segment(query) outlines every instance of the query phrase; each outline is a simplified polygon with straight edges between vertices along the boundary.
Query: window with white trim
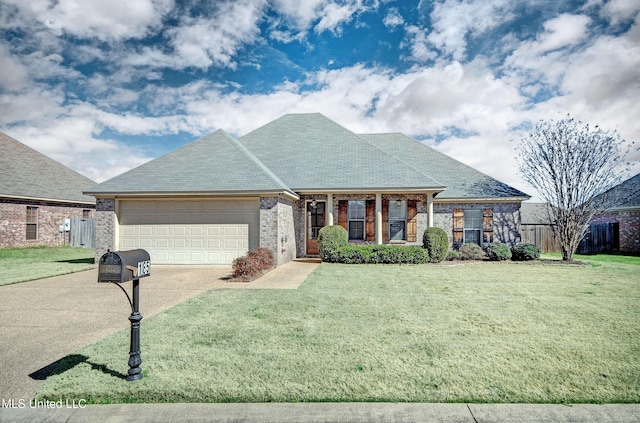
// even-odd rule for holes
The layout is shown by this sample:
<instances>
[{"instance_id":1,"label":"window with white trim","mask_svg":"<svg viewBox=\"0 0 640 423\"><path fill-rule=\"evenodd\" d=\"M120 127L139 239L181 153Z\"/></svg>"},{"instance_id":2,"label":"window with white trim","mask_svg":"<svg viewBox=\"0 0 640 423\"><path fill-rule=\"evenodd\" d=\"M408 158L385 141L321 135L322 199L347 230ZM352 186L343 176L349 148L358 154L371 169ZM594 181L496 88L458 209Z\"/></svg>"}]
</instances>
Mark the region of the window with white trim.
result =
<instances>
[{"instance_id":1,"label":"window with white trim","mask_svg":"<svg viewBox=\"0 0 640 423\"><path fill-rule=\"evenodd\" d=\"M393 200L389 202L388 216L389 222L389 241L397 241L406 240L407 210L407 200L401 200L393 201Z\"/></svg>"},{"instance_id":2,"label":"window with white trim","mask_svg":"<svg viewBox=\"0 0 640 423\"><path fill-rule=\"evenodd\" d=\"M350 240L365 240L365 221L366 205L364 200L350 200L348 203L348 231Z\"/></svg>"},{"instance_id":3,"label":"window with white trim","mask_svg":"<svg viewBox=\"0 0 640 423\"><path fill-rule=\"evenodd\" d=\"M482 221L482 210L468 209L470 210L464 210L464 243L473 243L481 245Z\"/></svg>"}]
</instances>

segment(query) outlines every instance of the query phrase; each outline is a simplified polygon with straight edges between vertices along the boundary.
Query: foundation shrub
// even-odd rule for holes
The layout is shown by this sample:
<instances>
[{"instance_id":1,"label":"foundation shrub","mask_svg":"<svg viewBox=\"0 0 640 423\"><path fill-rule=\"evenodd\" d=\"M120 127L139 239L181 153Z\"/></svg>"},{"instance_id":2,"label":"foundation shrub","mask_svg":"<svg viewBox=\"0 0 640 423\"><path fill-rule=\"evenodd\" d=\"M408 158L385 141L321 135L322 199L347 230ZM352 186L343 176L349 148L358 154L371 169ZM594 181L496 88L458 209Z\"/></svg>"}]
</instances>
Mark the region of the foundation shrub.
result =
<instances>
[{"instance_id":1,"label":"foundation shrub","mask_svg":"<svg viewBox=\"0 0 640 423\"><path fill-rule=\"evenodd\" d=\"M480 246L474 243L465 243L460 247L459 252L461 260L480 260L484 258L484 252Z\"/></svg>"},{"instance_id":2,"label":"foundation shrub","mask_svg":"<svg viewBox=\"0 0 640 423\"><path fill-rule=\"evenodd\" d=\"M448 237L446 233L443 229L436 227L430 227L425 230L423 236L423 246L428 252L430 258L430 262L434 263L438 263L442 261L446 258L449 245Z\"/></svg>"},{"instance_id":3,"label":"foundation shrub","mask_svg":"<svg viewBox=\"0 0 640 423\"><path fill-rule=\"evenodd\" d=\"M252 280L274 267L274 259L273 252L267 248L262 247L255 250L250 251L247 255L239 257L233 260L232 264L233 274L233 278L240 280Z\"/></svg>"},{"instance_id":4,"label":"foundation shrub","mask_svg":"<svg viewBox=\"0 0 640 423\"><path fill-rule=\"evenodd\" d=\"M364 245L348 244L338 249L335 256L335 262L347 264L420 264L429 262L429 256L427 251L421 247L417 246L387 245Z\"/></svg>"},{"instance_id":5,"label":"foundation shrub","mask_svg":"<svg viewBox=\"0 0 640 423\"><path fill-rule=\"evenodd\" d=\"M511 249L512 257L510 258L514 261L523 261L536 260L540 258L540 250L536 245L524 243L520 243L515 245Z\"/></svg>"},{"instance_id":6,"label":"foundation shrub","mask_svg":"<svg viewBox=\"0 0 640 423\"><path fill-rule=\"evenodd\" d=\"M447 252L446 260L448 261L452 261L457 260L460 258L460 255L458 251L452 250Z\"/></svg>"},{"instance_id":7,"label":"foundation shrub","mask_svg":"<svg viewBox=\"0 0 640 423\"><path fill-rule=\"evenodd\" d=\"M322 261L329 262L336 262L336 256L338 249L347 245L348 245L348 232L341 225L334 225L330 226L326 226L320 229L318 236L319 254Z\"/></svg>"},{"instance_id":8,"label":"foundation shrub","mask_svg":"<svg viewBox=\"0 0 640 423\"><path fill-rule=\"evenodd\" d=\"M511 259L512 255L510 247L507 244L499 242L493 242L487 246L485 251L488 258L493 261L502 261Z\"/></svg>"}]
</instances>

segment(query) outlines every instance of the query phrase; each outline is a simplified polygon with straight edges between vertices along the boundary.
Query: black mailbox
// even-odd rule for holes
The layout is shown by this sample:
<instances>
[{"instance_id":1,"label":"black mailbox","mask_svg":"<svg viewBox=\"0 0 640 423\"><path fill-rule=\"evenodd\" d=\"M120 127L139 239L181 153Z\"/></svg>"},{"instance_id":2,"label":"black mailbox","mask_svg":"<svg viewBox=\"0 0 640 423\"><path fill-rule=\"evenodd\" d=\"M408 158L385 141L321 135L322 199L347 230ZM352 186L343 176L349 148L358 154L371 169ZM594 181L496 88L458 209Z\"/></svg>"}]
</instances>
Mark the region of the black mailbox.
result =
<instances>
[{"instance_id":1,"label":"black mailbox","mask_svg":"<svg viewBox=\"0 0 640 423\"><path fill-rule=\"evenodd\" d=\"M98 275L98 282L122 283L148 276L150 275L150 257L148 251L141 249L126 251L109 251L102 256L99 262Z\"/></svg>"}]
</instances>

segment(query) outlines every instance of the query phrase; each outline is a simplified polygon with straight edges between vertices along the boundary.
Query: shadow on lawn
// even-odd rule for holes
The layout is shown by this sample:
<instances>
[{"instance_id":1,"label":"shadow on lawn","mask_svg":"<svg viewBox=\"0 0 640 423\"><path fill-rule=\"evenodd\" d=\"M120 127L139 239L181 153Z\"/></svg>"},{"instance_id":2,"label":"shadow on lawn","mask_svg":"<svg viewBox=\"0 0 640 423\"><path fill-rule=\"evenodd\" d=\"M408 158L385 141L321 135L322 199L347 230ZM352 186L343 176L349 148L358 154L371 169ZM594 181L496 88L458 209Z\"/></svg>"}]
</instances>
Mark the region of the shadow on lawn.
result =
<instances>
[{"instance_id":1,"label":"shadow on lawn","mask_svg":"<svg viewBox=\"0 0 640 423\"><path fill-rule=\"evenodd\" d=\"M86 356L78 354L73 354L62 358L30 374L29 377L35 380L45 380L50 376L63 373L82 363L86 363L90 365L92 370L99 370L106 374L122 379L126 379L127 375L108 368L107 366L90 362Z\"/></svg>"},{"instance_id":2,"label":"shadow on lawn","mask_svg":"<svg viewBox=\"0 0 640 423\"><path fill-rule=\"evenodd\" d=\"M80 264L94 264L95 262L94 257L88 258L73 259L67 260L59 260L56 262L61 263Z\"/></svg>"}]
</instances>

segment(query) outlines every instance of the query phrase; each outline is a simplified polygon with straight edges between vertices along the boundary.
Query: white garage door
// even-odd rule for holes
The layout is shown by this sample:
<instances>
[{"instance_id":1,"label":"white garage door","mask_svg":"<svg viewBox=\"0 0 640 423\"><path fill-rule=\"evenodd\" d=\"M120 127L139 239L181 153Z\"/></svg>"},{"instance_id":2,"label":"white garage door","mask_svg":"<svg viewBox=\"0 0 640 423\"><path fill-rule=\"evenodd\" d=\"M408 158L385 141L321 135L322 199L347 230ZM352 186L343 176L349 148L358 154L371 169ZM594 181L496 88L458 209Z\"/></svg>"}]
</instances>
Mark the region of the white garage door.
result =
<instances>
[{"instance_id":1,"label":"white garage door","mask_svg":"<svg viewBox=\"0 0 640 423\"><path fill-rule=\"evenodd\" d=\"M251 249L257 248L259 243L259 204L257 199L249 200L217 201L195 200L120 200L118 208L119 228L119 249L124 250L140 248L147 250L150 254L152 263L161 264L231 264L233 259L244 254Z\"/></svg>"}]
</instances>

